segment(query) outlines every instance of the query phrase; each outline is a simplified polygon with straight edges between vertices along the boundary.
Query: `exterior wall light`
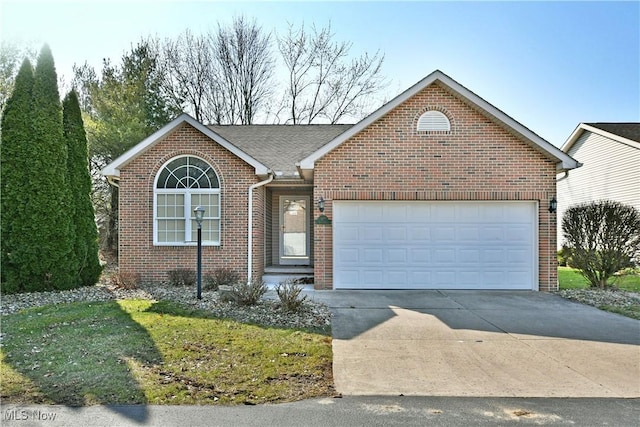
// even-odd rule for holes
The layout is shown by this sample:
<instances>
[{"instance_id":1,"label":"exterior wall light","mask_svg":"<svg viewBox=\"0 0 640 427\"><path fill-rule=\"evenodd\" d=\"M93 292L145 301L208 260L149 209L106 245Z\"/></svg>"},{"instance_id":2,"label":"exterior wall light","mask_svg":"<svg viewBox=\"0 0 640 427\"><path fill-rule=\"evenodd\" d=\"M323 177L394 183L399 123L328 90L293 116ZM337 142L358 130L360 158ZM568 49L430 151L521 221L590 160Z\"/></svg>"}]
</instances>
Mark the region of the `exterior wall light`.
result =
<instances>
[{"instance_id":1,"label":"exterior wall light","mask_svg":"<svg viewBox=\"0 0 640 427\"><path fill-rule=\"evenodd\" d=\"M205 209L201 206L197 206L194 210L195 219L197 223L197 299L202 299L201 291L202 289L202 260L201 262L202 254L202 222L204 217Z\"/></svg>"},{"instance_id":2,"label":"exterior wall light","mask_svg":"<svg viewBox=\"0 0 640 427\"><path fill-rule=\"evenodd\" d=\"M318 201L318 208L320 212L324 212L325 208L325 202L322 196L321 195Z\"/></svg>"},{"instance_id":3,"label":"exterior wall light","mask_svg":"<svg viewBox=\"0 0 640 427\"><path fill-rule=\"evenodd\" d=\"M549 204L549 208L548 209L550 213L555 213L557 210L557 201L555 197L555 196L550 200Z\"/></svg>"}]
</instances>

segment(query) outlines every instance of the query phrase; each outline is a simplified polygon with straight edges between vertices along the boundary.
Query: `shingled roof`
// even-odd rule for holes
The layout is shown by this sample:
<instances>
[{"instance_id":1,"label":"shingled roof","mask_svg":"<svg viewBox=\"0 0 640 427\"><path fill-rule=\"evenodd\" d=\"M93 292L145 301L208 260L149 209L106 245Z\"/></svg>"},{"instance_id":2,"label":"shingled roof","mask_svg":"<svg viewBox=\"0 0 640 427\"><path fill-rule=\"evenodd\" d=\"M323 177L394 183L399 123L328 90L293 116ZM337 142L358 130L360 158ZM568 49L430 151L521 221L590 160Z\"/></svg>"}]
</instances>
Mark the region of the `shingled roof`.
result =
<instances>
[{"instance_id":1,"label":"shingled roof","mask_svg":"<svg viewBox=\"0 0 640 427\"><path fill-rule=\"evenodd\" d=\"M339 124L335 125L323 124L315 125L245 125L241 126L225 125L209 125L208 128L273 170L279 176L285 177L290 176L297 176L296 163L309 155L351 127L351 124Z\"/></svg>"},{"instance_id":2,"label":"shingled roof","mask_svg":"<svg viewBox=\"0 0 640 427\"><path fill-rule=\"evenodd\" d=\"M584 123L591 126L616 135L626 138L633 141L640 142L640 123L629 122L625 123L616 123L601 122L597 123Z\"/></svg>"}]
</instances>

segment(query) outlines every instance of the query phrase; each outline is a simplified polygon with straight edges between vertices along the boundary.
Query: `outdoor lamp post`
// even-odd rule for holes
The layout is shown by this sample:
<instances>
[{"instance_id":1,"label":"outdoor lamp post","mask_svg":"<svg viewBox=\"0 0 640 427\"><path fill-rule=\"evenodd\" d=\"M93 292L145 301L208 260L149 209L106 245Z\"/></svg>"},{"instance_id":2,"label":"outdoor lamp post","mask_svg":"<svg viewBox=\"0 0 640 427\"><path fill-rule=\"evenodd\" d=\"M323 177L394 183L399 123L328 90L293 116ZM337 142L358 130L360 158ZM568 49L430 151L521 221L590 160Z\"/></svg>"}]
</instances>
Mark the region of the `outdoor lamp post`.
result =
<instances>
[{"instance_id":1,"label":"outdoor lamp post","mask_svg":"<svg viewBox=\"0 0 640 427\"><path fill-rule=\"evenodd\" d=\"M202 244L202 223L205 211L205 209L201 206L197 206L194 210L195 217L197 224L197 298L202 299L201 291L202 285L201 276L202 264L201 260Z\"/></svg>"}]
</instances>

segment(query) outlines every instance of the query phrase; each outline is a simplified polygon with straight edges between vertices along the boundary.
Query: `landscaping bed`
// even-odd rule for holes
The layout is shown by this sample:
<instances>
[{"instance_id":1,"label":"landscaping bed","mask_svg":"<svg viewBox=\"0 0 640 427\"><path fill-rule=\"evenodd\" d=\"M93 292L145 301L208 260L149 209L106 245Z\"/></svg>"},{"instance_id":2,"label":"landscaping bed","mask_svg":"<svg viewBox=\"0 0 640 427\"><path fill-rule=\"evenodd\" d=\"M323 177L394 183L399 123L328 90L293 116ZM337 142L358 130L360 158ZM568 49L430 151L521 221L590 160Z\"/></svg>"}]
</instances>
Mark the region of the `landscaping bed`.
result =
<instances>
[{"instance_id":1,"label":"landscaping bed","mask_svg":"<svg viewBox=\"0 0 640 427\"><path fill-rule=\"evenodd\" d=\"M0 306L0 314L5 315L15 313L22 309L73 302L110 301L114 300L139 299L162 301L172 301L194 310L204 310L217 317L233 319L242 322L270 326L293 328L304 328L330 334L330 311L326 305L309 301L305 301L302 308L299 312L293 313L284 310L276 300L263 299L257 306L239 306L235 304L221 301L219 291L203 290L201 300L196 299L196 289L166 284L143 284L134 289L124 289L108 284L101 284L94 286L65 291L2 295L2 302Z\"/></svg>"}]
</instances>

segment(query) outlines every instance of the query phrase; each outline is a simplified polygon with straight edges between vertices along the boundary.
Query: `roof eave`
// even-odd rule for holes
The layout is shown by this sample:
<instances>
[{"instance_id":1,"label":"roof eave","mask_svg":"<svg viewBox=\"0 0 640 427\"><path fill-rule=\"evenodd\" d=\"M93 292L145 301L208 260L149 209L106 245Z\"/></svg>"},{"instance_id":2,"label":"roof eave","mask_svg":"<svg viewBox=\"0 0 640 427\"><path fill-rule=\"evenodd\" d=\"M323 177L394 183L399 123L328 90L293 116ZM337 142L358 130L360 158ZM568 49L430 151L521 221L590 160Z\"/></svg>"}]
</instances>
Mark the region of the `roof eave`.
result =
<instances>
[{"instance_id":1,"label":"roof eave","mask_svg":"<svg viewBox=\"0 0 640 427\"><path fill-rule=\"evenodd\" d=\"M585 131L587 131L598 134L604 137L611 139L638 149L640 149L640 143L621 136L584 123L579 123L579 124L562 146L561 150L567 154L573 146Z\"/></svg>"},{"instance_id":2,"label":"roof eave","mask_svg":"<svg viewBox=\"0 0 640 427\"><path fill-rule=\"evenodd\" d=\"M234 145L221 136L204 125L186 113L184 113L179 116L117 158L101 170L101 174L108 177L119 177L120 173L120 169L141 155L180 126L181 124L186 123L190 125L253 167L257 176L265 176L269 174L269 168Z\"/></svg>"},{"instance_id":3,"label":"roof eave","mask_svg":"<svg viewBox=\"0 0 640 427\"><path fill-rule=\"evenodd\" d=\"M578 167L579 163L562 151L504 113L439 70L436 70L403 92L352 127L332 140L300 162L300 168L304 170L313 170L315 162L347 140L425 88L438 81L480 109L535 145L550 158L560 162L562 170L568 170Z\"/></svg>"}]
</instances>

